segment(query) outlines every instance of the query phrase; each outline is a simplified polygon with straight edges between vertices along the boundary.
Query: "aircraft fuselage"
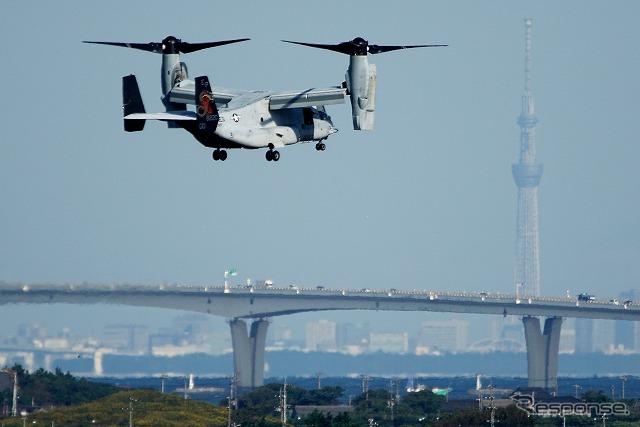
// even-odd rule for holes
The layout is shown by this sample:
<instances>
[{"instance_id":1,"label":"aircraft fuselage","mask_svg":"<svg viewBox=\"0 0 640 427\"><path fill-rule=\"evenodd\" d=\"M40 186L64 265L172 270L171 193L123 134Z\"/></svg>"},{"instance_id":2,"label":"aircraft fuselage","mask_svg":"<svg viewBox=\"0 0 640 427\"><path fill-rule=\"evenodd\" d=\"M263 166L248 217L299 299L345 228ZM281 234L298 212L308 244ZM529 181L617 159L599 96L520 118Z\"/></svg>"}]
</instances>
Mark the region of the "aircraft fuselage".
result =
<instances>
[{"instance_id":1,"label":"aircraft fuselage","mask_svg":"<svg viewBox=\"0 0 640 427\"><path fill-rule=\"evenodd\" d=\"M321 141L336 131L329 116L325 112L323 107L317 108L310 107L275 110L269 110L269 92L254 91L233 99L229 104L218 106L219 121L214 134L204 134L197 131L196 124L192 122L181 122L182 126L194 135L197 140L206 147L215 148L245 148L249 149L282 147L300 142Z\"/></svg>"}]
</instances>

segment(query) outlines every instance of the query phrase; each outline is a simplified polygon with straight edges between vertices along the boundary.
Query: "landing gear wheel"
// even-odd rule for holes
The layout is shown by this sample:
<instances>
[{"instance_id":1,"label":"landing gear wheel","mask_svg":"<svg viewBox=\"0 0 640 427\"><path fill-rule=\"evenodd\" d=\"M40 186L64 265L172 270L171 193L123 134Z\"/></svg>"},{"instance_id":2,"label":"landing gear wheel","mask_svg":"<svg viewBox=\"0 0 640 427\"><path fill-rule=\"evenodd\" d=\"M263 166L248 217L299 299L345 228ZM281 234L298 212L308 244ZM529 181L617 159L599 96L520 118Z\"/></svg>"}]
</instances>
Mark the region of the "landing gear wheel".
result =
<instances>
[{"instance_id":1,"label":"landing gear wheel","mask_svg":"<svg viewBox=\"0 0 640 427\"><path fill-rule=\"evenodd\" d=\"M225 161L227 158L227 153L225 150L215 149L212 154L213 160L218 161L218 160L223 161Z\"/></svg>"},{"instance_id":2,"label":"landing gear wheel","mask_svg":"<svg viewBox=\"0 0 640 427\"><path fill-rule=\"evenodd\" d=\"M270 148L270 150L266 152L265 156L267 161L272 161L277 162L280 158L280 154L278 151L272 150Z\"/></svg>"},{"instance_id":3,"label":"landing gear wheel","mask_svg":"<svg viewBox=\"0 0 640 427\"><path fill-rule=\"evenodd\" d=\"M326 144L322 143L323 142L318 142L316 145L316 150L319 151L325 151L326 147Z\"/></svg>"}]
</instances>

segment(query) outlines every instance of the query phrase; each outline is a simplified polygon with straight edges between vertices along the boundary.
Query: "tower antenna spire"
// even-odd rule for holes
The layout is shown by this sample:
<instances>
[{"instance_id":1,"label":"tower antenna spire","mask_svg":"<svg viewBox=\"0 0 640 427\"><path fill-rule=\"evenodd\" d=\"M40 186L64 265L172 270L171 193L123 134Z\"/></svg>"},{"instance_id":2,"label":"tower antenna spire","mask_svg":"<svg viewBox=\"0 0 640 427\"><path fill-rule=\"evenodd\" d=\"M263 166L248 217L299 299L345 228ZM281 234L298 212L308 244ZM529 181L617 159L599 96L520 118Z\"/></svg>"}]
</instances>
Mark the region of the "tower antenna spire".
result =
<instances>
[{"instance_id":1,"label":"tower antenna spire","mask_svg":"<svg viewBox=\"0 0 640 427\"><path fill-rule=\"evenodd\" d=\"M531 96L531 39L532 19L525 19L525 96Z\"/></svg>"},{"instance_id":2,"label":"tower antenna spire","mask_svg":"<svg viewBox=\"0 0 640 427\"><path fill-rule=\"evenodd\" d=\"M518 206L517 210L515 283L516 291L521 288L523 295L540 296L538 225L537 187L539 186L542 174L542 165L536 161L536 152L535 129L537 122L535 114L535 103L531 91L531 39L532 19L525 19L525 93L522 97L522 107L518 122L520 129L520 143L519 162L512 165L512 173L518 189Z\"/></svg>"}]
</instances>

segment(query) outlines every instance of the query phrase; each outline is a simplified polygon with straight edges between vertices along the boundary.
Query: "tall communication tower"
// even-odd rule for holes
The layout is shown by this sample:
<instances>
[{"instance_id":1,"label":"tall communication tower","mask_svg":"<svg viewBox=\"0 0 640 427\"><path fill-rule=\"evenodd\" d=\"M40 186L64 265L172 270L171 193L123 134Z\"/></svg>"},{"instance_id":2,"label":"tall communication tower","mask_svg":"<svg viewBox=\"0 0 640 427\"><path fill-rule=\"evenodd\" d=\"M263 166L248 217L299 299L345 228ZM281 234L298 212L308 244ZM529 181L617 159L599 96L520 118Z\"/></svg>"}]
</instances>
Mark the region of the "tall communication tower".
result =
<instances>
[{"instance_id":1,"label":"tall communication tower","mask_svg":"<svg viewBox=\"0 0 640 427\"><path fill-rule=\"evenodd\" d=\"M516 250L515 283L517 294L536 296L540 295L538 223L537 187L540 183L542 172L542 165L536 162L535 128L537 121L534 111L535 102L531 92L531 37L532 19L525 19L525 92L522 98L522 110L518 120L520 128L520 145L519 162L512 165L512 173L518 189L518 199L516 233Z\"/></svg>"}]
</instances>

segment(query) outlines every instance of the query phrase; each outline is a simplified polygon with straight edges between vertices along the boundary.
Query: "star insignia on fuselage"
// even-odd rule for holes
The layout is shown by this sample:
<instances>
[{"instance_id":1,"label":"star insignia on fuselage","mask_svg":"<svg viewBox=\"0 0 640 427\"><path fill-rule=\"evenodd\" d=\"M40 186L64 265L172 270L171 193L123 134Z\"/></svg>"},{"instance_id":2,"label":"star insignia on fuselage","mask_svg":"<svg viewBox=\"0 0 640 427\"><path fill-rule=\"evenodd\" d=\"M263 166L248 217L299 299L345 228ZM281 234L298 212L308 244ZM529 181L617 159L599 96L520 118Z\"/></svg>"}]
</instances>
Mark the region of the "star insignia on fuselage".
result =
<instances>
[{"instance_id":1,"label":"star insignia on fuselage","mask_svg":"<svg viewBox=\"0 0 640 427\"><path fill-rule=\"evenodd\" d=\"M233 115L231 117L232 120L237 123L240 121L241 116L235 113L233 113Z\"/></svg>"}]
</instances>

